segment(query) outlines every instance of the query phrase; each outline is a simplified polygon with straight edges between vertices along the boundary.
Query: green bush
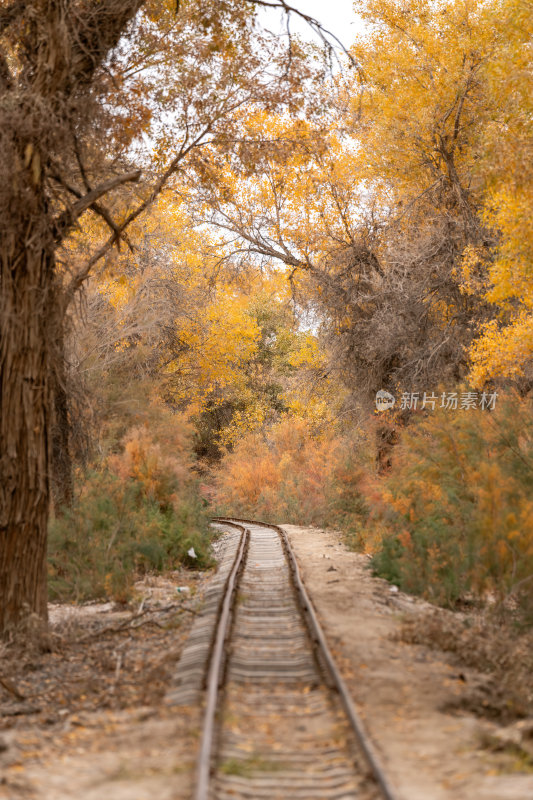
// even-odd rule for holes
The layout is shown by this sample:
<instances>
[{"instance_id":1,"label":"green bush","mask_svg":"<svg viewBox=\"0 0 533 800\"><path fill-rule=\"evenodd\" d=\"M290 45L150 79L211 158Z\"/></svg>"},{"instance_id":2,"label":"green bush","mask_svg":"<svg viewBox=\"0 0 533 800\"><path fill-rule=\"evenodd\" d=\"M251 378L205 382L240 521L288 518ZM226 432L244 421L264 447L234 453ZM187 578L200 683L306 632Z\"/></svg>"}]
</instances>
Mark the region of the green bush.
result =
<instances>
[{"instance_id":1,"label":"green bush","mask_svg":"<svg viewBox=\"0 0 533 800\"><path fill-rule=\"evenodd\" d=\"M201 568L211 565L208 519L195 481L185 463L166 457L157 443L152 440L145 429L131 431L125 441L122 453L109 458L98 468L80 477L78 489L79 495L72 508L51 519L49 533L49 599L59 601L71 600L80 601L108 597L125 602L130 596L133 583L137 576L147 572L171 569L181 564ZM193 546L197 559L190 557L187 552Z\"/></svg>"}]
</instances>

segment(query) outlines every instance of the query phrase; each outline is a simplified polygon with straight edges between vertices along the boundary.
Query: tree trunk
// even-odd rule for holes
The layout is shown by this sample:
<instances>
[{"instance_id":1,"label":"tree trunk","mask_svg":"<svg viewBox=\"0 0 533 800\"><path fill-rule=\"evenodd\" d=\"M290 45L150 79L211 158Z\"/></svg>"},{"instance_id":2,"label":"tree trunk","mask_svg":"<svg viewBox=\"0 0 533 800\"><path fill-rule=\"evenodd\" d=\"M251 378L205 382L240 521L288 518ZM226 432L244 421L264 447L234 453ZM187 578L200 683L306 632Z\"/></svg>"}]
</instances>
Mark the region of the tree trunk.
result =
<instances>
[{"instance_id":1,"label":"tree trunk","mask_svg":"<svg viewBox=\"0 0 533 800\"><path fill-rule=\"evenodd\" d=\"M47 527L49 504L48 442L49 432L50 319L54 316L53 290L54 260L52 247L46 247L47 233L34 218L27 221L25 238L2 243L0 282L0 637L4 637L32 612L45 621L47 617Z\"/></svg>"},{"instance_id":2,"label":"tree trunk","mask_svg":"<svg viewBox=\"0 0 533 800\"><path fill-rule=\"evenodd\" d=\"M72 506L73 496L73 486L72 459L70 447L70 427L69 400L67 390L64 351L64 339L61 321L58 322L61 326L54 356L53 389L53 407L54 411L51 438L51 478L54 513L58 515L62 514L64 509Z\"/></svg>"},{"instance_id":3,"label":"tree trunk","mask_svg":"<svg viewBox=\"0 0 533 800\"><path fill-rule=\"evenodd\" d=\"M391 459L393 447L398 443L399 438L396 428L391 424L385 423L377 427L375 434L376 442L376 465L378 475L383 475L388 473L392 467L392 463Z\"/></svg>"},{"instance_id":4,"label":"tree trunk","mask_svg":"<svg viewBox=\"0 0 533 800\"><path fill-rule=\"evenodd\" d=\"M92 128L84 100L99 69L145 0L109 0L69 3L47 0L26 3L2 3L0 33L9 44L9 58L0 55L0 638L32 612L45 620L47 614L46 559L49 492L50 385L60 321L58 293L54 271L54 250L92 201L90 191L78 209L71 202L71 190L60 191L57 173L73 156L67 145L69 132L81 135Z\"/></svg>"}]
</instances>

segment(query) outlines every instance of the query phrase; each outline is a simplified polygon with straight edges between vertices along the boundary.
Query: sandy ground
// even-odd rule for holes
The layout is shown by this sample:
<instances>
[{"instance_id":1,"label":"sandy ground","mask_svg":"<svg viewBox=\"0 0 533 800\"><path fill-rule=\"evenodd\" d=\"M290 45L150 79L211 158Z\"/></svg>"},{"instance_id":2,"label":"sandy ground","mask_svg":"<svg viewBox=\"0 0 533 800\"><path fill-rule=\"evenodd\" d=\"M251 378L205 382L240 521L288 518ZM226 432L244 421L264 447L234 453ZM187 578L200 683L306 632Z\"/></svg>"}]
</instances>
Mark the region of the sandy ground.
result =
<instances>
[{"instance_id":1,"label":"sandy ground","mask_svg":"<svg viewBox=\"0 0 533 800\"><path fill-rule=\"evenodd\" d=\"M192 793L195 757L200 735L199 708L166 706L164 697L172 679L194 615L176 613L176 602L199 608L208 575L183 573L148 579L138 586L137 609L121 610L111 605L51 607L52 630L59 643L50 652L17 662L4 653L0 675L9 682L0 686L0 794L2 800L174 800L188 800ZM446 713L441 710L480 678L438 652L400 641L399 634L404 616L430 614L431 606L392 589L385 581L370 577L367 557L349 551L336 533L285 525L297 556L302 574L329 641L376 748L397 791L399 800L532 800L533 774L516 771L516 757L483 749L482 738L490 723L464 713ZM188 583L190 591L177 595L175 586Z\"/></svg>"},{"instance_id":2,"label":"sandy ground","mask_svg":"<svg viewBox=\"0 0 533 800\"><path fill-rule=\"evenodd\" d=\"M466 713L445 713L442 709L455 700L480 676L453 663L446 655L420 645L406 644L399 639L402 620L407 615L431 613L430 605L397 591L383 580L372 577L368 569L368 557L348 551L337 533L285 525L307 589L324 628L328 641L400 800L531 800L533 796L533 774L516 772L516 760L509 754L491 752L483 748L482 741L491 724Z\"/></svg>"},{"instance_id":3,"label":"sandy ground","mask_svg":"<svg viewBox=\"0 0 533 800\"><path fill-rule=\"evenodd\" d=\"M136 585L137 595L133 609L116 608L113 603L82 605L51 605L49 614L53 645L51 652L26 655L18 663L9 652L4 653L0 674L6 685L0 681L0 799L5 800L99 800L187 800L191 797L200 726L199 708L182 707L178 712L165 704L165 693L175 674L176 665L195 614L184 612L183 607L200 609L206 575L183 570L171 575L148 577ZM182 592L176 592L177 586L188 587Z\"/></svg>"},{"instance_id":4,"label":"sandy ground","mask_svg":"<svg viewBox=\"0 0 533 800\"><path fill-rule=\"evenodd\" d=\"M49 736L43 736L40 731L27 731L17 737L16 762L5 770L5 784L0 786L0 797L12 800L20 798L45 798L49 800L72 800L78 798L85 800L154 800L185 800L190 797L199 724L195 713L188 709L178 717L163 709L140 708L121 712L96 714L71 720L69 725Z\"/></svg>"}]
</instances>

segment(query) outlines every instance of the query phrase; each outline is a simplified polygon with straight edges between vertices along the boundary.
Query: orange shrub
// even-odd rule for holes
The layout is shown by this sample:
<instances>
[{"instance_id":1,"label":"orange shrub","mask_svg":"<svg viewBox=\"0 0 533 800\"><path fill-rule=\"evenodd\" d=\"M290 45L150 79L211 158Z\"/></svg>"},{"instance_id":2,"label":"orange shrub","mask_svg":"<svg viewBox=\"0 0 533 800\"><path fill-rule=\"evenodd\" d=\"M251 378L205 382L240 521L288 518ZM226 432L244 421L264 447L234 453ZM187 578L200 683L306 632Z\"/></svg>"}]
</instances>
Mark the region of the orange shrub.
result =
<instances>
[{"instance_id":1,"label":"orange shrub","mask_svg":"<svg viewBox=\"0 0 533 800\"><path fill-rule=\"evenodd\" d=\"M170 569L180 564L201 568L211 564L208 521L197 478L192 470L192 428L182 416L173 413L161 402L153 401L145 411L136 413L136 426L127 430L120 443L110 442L114 451L94 465L92 470L78 476L76 502L60 516L51 519L49 542L49 585L51 598L84 600L103 596L125 601L130 596L136 575L145 571ZM195 557L188 556L189 548L194 548Z\"/></svg>"},{"instance_id":2,"label":"orange shrub","mask_svg":"<svg viewBox=\"0 0 533 800\"><path fill-rule=\"evenodd\" d=\"M286 418L264 432L245 436L231 453L227 453L217 473L214 501L219 512L261 518L267 521L288 522L299 524L340 525L346 529L357 526L366 513L361 487L365 474L361 466L354 463L358 454L353 442L348 443L339 436L314 436L309 424L298 418Z\"/></svg>"},{"instance_id":3,"label":"orange shrub","mask_svg":"<svg viewBox=\"0 0 533 800\"><path fill-rule=\"evenodd\" d=\"M533 418L531 401L510 395L501 399L493 412L472 409L454 412L436 411L414 424L403 436L394 470L383 482L383 494L388 508L390 531L374 561L376 570L409 591L420 593L436 602L452 605L463 597L491 598L502 608L519 602L533 619Z\"/></svg>"}]
</instances>

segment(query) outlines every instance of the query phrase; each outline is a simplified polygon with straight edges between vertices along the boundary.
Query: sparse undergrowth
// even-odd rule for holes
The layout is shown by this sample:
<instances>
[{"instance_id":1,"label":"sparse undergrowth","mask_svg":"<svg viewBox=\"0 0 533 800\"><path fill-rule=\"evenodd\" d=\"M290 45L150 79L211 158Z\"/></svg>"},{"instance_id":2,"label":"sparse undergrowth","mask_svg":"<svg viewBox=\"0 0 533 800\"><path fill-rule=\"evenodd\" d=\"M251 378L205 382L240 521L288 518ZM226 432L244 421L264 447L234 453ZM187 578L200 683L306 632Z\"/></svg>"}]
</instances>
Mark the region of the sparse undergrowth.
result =
<instances>
[{"instance_id":1,"label":"sparse undergrowth","mask_svg":"<svg viewBox=\"0 0 533 800\"><path fill-rule=\"evenodd\" d=\"M49 536L49 596L52 601L81 601L106 598L125 603L131 598L134 580L146 573L174 569L179 565L202 568L212 565L208 520L191 467L190 432L183 420L171 414L162 405L158 408L160 425L131 427L117 447L91 471L80 476L77 499L73 506L51 520Z\"/></svg>"},{"instance_id":2,"label":"sparse undergrowth","mask_svg":"<svg viewBox=\"0 0 533 800\"><path fill-rule=\"evenodd\" d=\"M182 569L167 576L148 576L134 587L144 602L132 611L118 606L89 604L84 606L50 605L50 631L39 637L39 629L31 630L31 636L16 637L2 648L2 682L0 686L0 731L28 723L46 729L65 722L65 716L101 711L105 709L115 710L160 704L176 667L180 652L199 604L195 594L202 581L201 572ZM189 591L185 594L176 594L176 583L187 584Z\"/></svg>"},{"instance_id":3,"label":"sparse undergrowth","mask_svg":"<svg viewBox=\"0 0 533 800\"><path fill-rule=\"evenodd\" d=\"M391 473L381 484L381 519L389 529L372 561L375 572L408 592L421 595L434 603L453 608L469 597L480 604L490 600L502 614L509 610L528 626L533 622L533 421L531 401L510 394L500 399L494 411L468 410L436 410L413 424L403 435Z\"/></svg>"},{"instance_id":4,"label":"sparse undergrowth","mask_svg":"<svg viewBox=\"0 0 533 800\"><path fill-rule=\"evenodd\" d=\"M489 615L458 614L453 612L436 610L433 614L404 620L401 637L405 642L428 645L456 655L459 662L484 674L487 679L467 690L458 703L458 707L505 724L518 719L533 717L533 631L520 631L506 623L502 624Z\"/></svg>"}]
</instances>

